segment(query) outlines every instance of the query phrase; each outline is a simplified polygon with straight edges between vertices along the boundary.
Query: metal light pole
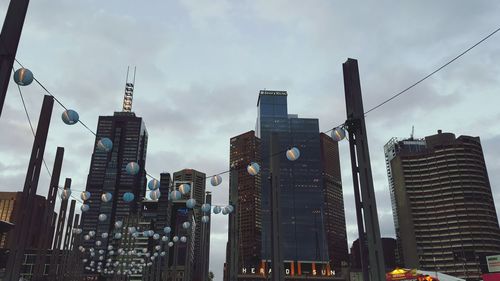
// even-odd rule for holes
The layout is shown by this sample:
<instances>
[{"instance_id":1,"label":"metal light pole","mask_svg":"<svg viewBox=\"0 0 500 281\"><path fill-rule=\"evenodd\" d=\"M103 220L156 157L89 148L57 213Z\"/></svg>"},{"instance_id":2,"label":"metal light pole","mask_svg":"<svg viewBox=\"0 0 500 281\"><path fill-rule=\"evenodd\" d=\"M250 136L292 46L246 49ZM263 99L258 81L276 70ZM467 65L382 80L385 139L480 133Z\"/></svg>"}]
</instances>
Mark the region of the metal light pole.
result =
<instances>
[{"instance_id":1,"label":"metal light pole","mask_svg":"<svg viewBox=\"0 0 500 281\"><path fill-rule=\"evenodd\" d=\"M357 60L349 58L343 65L343 69L347 117L346 125L349 135L349 140L351 159L358 228L363 274L364 281L385 281L385 267L375 197L366 130L359 75ZM367 258L363 250L365 243L365 238L367 243L368 256ZM365 233L364 226L366 226L366 238Z\"/></svg>"},{"instance_id":2,"label":"metal light pole","mask_svg":"<svg viewBox=\"0 0 500 281\"><path fill-rule=\"evenodd\" d=\"M280 211L280 166L279 141L278 133L272 132L270 140L271 144L270 151L270 164L271 198L271 256L272 268L271 277L273 281L284 281L284 271L282 249L282 237Z\"/></svg>"},{"instance_id":3,"label":"metal light pole","mask_svg":"<svg viewBox=\"0 0 500 281\"><path fill-rule=\"evenodd\" d=\"M24 22L29 2L29 0L11 0L9 5L0 36L0 117L1 115L12 70Z\"/></svg>"}]
</instances>

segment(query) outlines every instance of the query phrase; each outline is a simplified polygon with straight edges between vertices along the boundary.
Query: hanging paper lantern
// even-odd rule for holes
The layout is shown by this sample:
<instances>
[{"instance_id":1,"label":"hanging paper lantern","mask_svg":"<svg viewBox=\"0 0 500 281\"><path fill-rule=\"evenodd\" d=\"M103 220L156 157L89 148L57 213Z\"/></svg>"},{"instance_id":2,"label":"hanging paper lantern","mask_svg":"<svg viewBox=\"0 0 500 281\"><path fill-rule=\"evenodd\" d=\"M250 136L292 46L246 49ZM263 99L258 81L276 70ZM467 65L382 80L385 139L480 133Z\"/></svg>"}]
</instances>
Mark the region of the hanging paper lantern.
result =
<instances>
[{"instance_id":1,"label":"hanging paper lantern","mask_svg":"<svg viewBox=\"0 0 500 281\"><path fill-rule=\"evenodd\" d=\"M164 257L166 254L166 252L162 251L160 254L160 256Z\"/></svg>"},{"instance_id":2,"label":"hanging paper lantern","mask_svg":"<svg viewBox=\"0 0 500 281\"><path fill-rule=\"evenodd\" d=\"M186 207L191 209L195 207L196 203L196 200L192 198L190 200L189 198L186 202Z\"/></svg>"},{"instance_id":3,"label":"hanging paper lantern","mask_svg":"<svg viewBox=\"0 0 500 281\"><path fill-rule=\"evenodd\" d=\"M231 205L229 205L225 207L227 209L228 213L232 213L234 211L234 207Z\"/></svg>"},{"instance_id":4,"label":"hanging paper lantern","mask_svg":"<svg viewBox=\"0 0 500 281\"><path fill-rule=\"evenodd\" d=\"M169 234L171 232L171 228L167 226L167 227L164 228L164 232L167 234Z\"/></svg>"},{"instance_id":5,"label":"hanging paper lantern","mask_svg":"<svg viewBox=\"0 0 500 281\"><path fill-rule=\"evenodd\" d=\"M68 200L71 194L71 190L69 189L64 189L61 194L61 199L64 200Z\"/></svg>"},{"instance_id":6,"label":"hanging paper lantern","mask_svg":"<svg viewBox=\"0 0 500 281\"><path fill-rule=\"evenodd\" d=\"M101 246L102 244L102 242L98 240L98 241L95 242L96 246Z\"/></svg>"},{"instance_id":7,"label":"hanging paper lantern","mask_svg":"<svg viewBox=\"0 0 500 281\"><path fill-rule=\"evenodd\" d=\"M184 229L188 229L191 225L189 221L188 223L187 221L183 223L182 226Z\"/></svg>"},{"instance_id":8,"label":"hanging paper lantern","mask_svg":"<svg viewBox=\"0 0 500 281\"><path fill-rule=\"evenodd\" d=\"M204 204L202 204L201 208L202 212L206 212L204 213L210 212L211 206L210 204L206 203Z\"/></svg>"},{"instance_id":9,"label":"hanging paper lantern","mask_svg":"<svg viewBox=\"0 0 500 281\"><path fill-rule=\"evenodd\" d=\"M128 227L128 233L131 234L136 233L137 229L136 231L136 228L132 226L133 227Z\"/></svg>"},{"instance_id":10,"label":"hanging paper lantern","mask_svg":"<svg viewBox=\"0 0 500 281\"><path fill-rule=\"evenodd\" d=\"M121 221L116 221L115 224L115 228L119 229L120 228L123 226L123 222Z\"/></svg>"},{"instance_id":11,"label":"hanging paper lantern","mask_svg":"<svg viewBox=\"0 0 500 281\"><path fill-rule=\"evenodd\" d=\"M109 233L105 232L101 234L101 237L104 239L108 238L108 234Z\"/></svg>"},{"instance_id":12,"label":"hanging paper lantern","mask_svg":"<svg viewBox=\"0 0 500 281\"><path fill-rule=\"evenodd\" d=\"M164 242L167 242L169 240L168 236L162 236L162 239L160 239Z\"/></svg>"},{"instance_id":13,"label":"hanging paper lantern","mask_svg":"<svg viewBox=\"0 0 500 281\"><path fill-rule=\"evenodd\" d=\"M209 216L204 215L203 217L202 215L201 221L204 223L208 223L209 221Z\"/></svg>"},{"instance_id":14,"label":"hanging paper lantern","mask_svg":"<svg viewBox=\"0 0 500 281\"><path fill-rule=\"evenodd\" d=\"M21 69L16 70L14 74L14 79L15 83L21 86L26 86L31 84L34 79L33 74L29 69L23 68L19 68Z\"/></svg>"},{"instance_id":15,"label":"hanging paper lantern","mask_svg":"<svg viewBox=\"0 0 500 281\"><path fill-rule=\"evenodd\" d=\"M156 247L155 245L155 250L158 251L162 248L160 247L162 246L158 245Z\"/></svg>"},{"instance_id":16,"label":"hanging paper lantern","mask_svg":"<svg viewBox=\"0 0 500 281\"><path fill-rule=\"evenodd\" d=\"M84 235L83 239L86 241L90 240L90 235L86 234L88 235Z\"/></svg>"},{"instance_id":17,"label":"hanging paper lantern","mask_svg":"<svg viewBox=\"0 0 500 281\"><path fill-rule=\"evenodd\" d=\"M185 236L182 236L180 239L180 240L182 243L186 243L187 239Z\"/></svg>"},{"instance_id":18,"label":"hanging paper lantern","mask_svg":"<svg viewBox=\"0 0 500 281\"><path fill-rule=\"evenodd\" d=\"M219 175L215 175L211 177L211 185L213 186L217 186L221 184L222 182L222 177Z\"/></svg>"},{"instance_id":19,"label":"hanging paper lantern","mask_svg":"<svg viewBox=\"0 0 500 281\"><path fill-rule=\"evenodd\" d=\"M135 162L131 162L126 165L126 170L127 174L132 175L136 175L139 171L139 165Z\"/></svg>"},{"instance_id":20,"label":"hanging paper lantern","mask_svg":"<svg viewBox=\"0 0 500 281\"><path fill-rule=\"evenodd\" d=\"M213 213L215 214L219 214L221 211L221 207L219 206L215 206L213 209Z\"/></svg>"},{"instance_id":21,"label":"hanging paper lantern","mask_svg":"<svg viewBox=\"0 0 500 281\"><path fill-rule=\"evenodd\" d=\"M156 180L158 179L153 179L151 180L150 180L148 184L148 188L151 190L155 190L159 188L160 188L160 181Z\"/></svg>"},{"instance_id":22,"label":"hanging paper lantern","mask_svg":"<svg viewBox=\"0 0 500 281\"><path fill-rule=\"evenodd\" d=\"M109 152L111 151L113 146L113 141L112 143L111 139L104 137L99 140L97 144L97 149L101 151Z\"/></svg>"},{"instance_id":23,"label":"hanging paper lantern","mask_svg":"<svg viewBox=\"0 0 500 281\"><path fill-rule=\"evenodd\" d=\"M227 208L225 207L223 208L222 209L222 213L223 215L227 215L229 212Z\"/></svg>"},{"instance_id":24,"label":"hanging paper lantern","mask_svg":"<svg viewBox=\"0 0 500 281\"><path fill-rule=\"evenodd\" d=\"M250 163L247 167L247 171L250 175L254 176L258 174L260 170L260 165L257 163L254 162Z\"/></svg>"},{"instance_id":25,"label":"hanging paper lantern","mask_svg":"<svg viewBox=\"0 0 500 281\"><path fill-rule=\"evenodd\" d=\"M344 139L346 135L346 132L344 128L340 127L335 127L337 128L334 128L331 134L331 137L336 141L340 141Z\"/></svg>"},{"instance_id":26,"label":"hanging paper lantern","mask_svg":"<svg viewBox=\"0 0 500 281\"><path fill-rule=\"evenodd\" d=\"M122 234L121 233L117 233L114 235L114 239L121 239L122 238Z\"/></svg>"},{"instance_id":27,"label":"hanging paper lantern","mask_svg":"<svg viewBox=\"0 0 500 281\"><path fill-rule=\"evenodd\" d=\"M95 231L89 231L88 234L90 237L94 237L96 233Z\"/></svg>"},{"instance_id":28,"label":"hanging paper lantern","mask_svg":"<svg viewBox=\"0 0 500 281\"><path fill-rule=\"evenodd\" d=\"M170 199L173 200L180 200L182 196L181 192L177 191L178 190L174 190L170 192Z\"/></svg>"},{"instance_id":29,"label":"hanging paper lantern","mask_svg":"<svg viewBox=\"0 0 500 281\"><path fill-rule=\"evenodd\" d=\"M292 147L292 148L286 151L286 156L288 160L293 161L297 160L300 156L300 152L298 148L294 147Z\"/></svg>"},{"instance_id":30,"label":"hanging paper lantern","mask_svg":"<svg viewBox=\"0 0 500 281\"><path fill-rule=\"evenodd\" d=\"M190 184L184 183L185 184L181 184L178 189L179 189L180 192L185 195L186 194L187 194L191 191L191 187Z\"/></svg>"},{"instance_id":31,"label":"hanging paper lantern","mask_svg":"<svg viewBox=\"0 0 500 281\"><path fill-rule=\"evenodd\" d=\"M133 201L135 197L134 194L130 192L126 192L125 194L124 192L123 199L124 201L128 203Z\"/></svg>"},{"instance_id":32,"label":"hanging paper lantern","mask_svg":"<svg viewBox=\"0 0 500 281\"><path fill-rule=\"evenodd\" d=\"M175 242L173 243L178 242L179 238L178 236L174 236L172 239L172 241Z\"/></svg>"},{"instance_id":33,"label":"hanging paper lantern","mask_svg":"<svg viewBox=\"0 0 500 281\"><path fill-rule=\"evenodd\" d=\"M82 204L82 206L80 208L82 212L87 212L89 209L90 208L88 204Z\"/></svg>"},{"instance_id":34,"label":"hanging paper lantern","mask_svg":"<svg viewBox=\"0 0 500 281\"><path fill-rule=\"evenodd\" d=\"M112 194L108 192L104 193L101 196L101 197L102 202L106 202L105 203L110 201L112 198Z\"/></svg>"},{"instance_id":35,"label":"hanging paper lantern","mask_svg":"<svg viewBox=\"0 0 500 281\"><path fill-rule=\"evenodd\" d=\"M101 221L101 222L106 220L107 219L107 215L105 214L100 214L98 217L99 221Z\"/></svg>"},{"instance_id":36,"label":"hanging paper lantern","mask_svg":"<svg viewBox=\"0 0 500 281\"><path fill-rule=\"evenodd\" d=\"M156 240L158 240L160 237L160 235L156 233L153 235L153 239Z\"/></svg>"},{"instance_id":37,"label":"hanging paper lantern","mask_svg":"<svg viewBox=\"0 0 500 281\"><path fill-rule=\"evenodd\" d=\"M161 194L160 190L156 189L158 190L154 190L150 191L150 193L149 194L151 199L156 201L157 200L160 198Z\"/></svg>"},{"instance_id":38,"label":"hanging paper lantern","mask_svg":"<svg viewBox=\"0 0 500 281\"><path fill-rule=\"evenodd\" d=\"M87 191L82 191L82 192L80 196L83 201L85 201L89 199L91 195L91 193Z\"/></svg>"},{"instance_id":39,"label":"hanging paper lantern","mask_svg":"<svg viewBox=\"0 0 500 281\"><path fill-rule=\"evenodd\" d=\"M62 113L62 117L61 117L64 123L68 125L73 125L79 122L79 116L77 112L73 110L69 109L67 110L66 110Z\"/></svg>"}]
</instances>

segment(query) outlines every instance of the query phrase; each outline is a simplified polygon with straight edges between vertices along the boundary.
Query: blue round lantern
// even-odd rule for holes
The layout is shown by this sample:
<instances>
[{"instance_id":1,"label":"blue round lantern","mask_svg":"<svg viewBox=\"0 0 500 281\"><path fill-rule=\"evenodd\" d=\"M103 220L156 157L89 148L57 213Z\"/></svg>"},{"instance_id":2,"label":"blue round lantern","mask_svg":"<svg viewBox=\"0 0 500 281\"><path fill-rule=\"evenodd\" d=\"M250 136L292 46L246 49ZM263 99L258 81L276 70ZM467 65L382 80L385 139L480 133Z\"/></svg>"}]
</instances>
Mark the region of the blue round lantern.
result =
<instances>
[{"instance_id":1,"label":"blue round lantern","mask_svg":"<svg viewBox=\"0 0 500 281\"><path fill-rule=\"evenodd\" d=\"M340 127L335 127L337 128L334 128L331 134L331 137L336 141L340 141L344 139L346 135L346 132L344 128Z\"/></svg>"},{"instance_id":2,"label":"blue round lantern","mask_svg":"<svg viewBox=\"0 0 500 281\"><path fill-rule=\"evenodd\" d=\"M260 170L260 165L257 163L254 162L250 163L247 167L247 171L250 175L254 176L258 174Z\"/></svg>"},{"instance_id":3,"label":"blue round lantern","mask_svg":"<svg viewBox=\"0 0 500 281\"><path fill-rule=\"evenodd\" d=\"M222 214L225 215L229 214L229 212L227 208L225 207L223 208L222 209Z\"/></svg>"},{"instance_id":4,"label":"blue round lantern","mask_svg":"<svg viewBox=\"0 0 500 281\"><path fill-rule=\"evenodd\" d=\"M196 200L192 198L190 200L189 198L186 202L186 207L191 209L195 207L196 203Z\"/></svg>"},{"instance_id":5,"label":"blue round lantern","mask_svg":"<svg viewBox=\"0 0 500 281\"><path fill-rule=\"evenodd\" d=\"M124 201L128 203L133 201L135 197L134 194L130 192L126 192L125 194L124 192L123 199Z\"/></svg>"},{"instance_id":6,"label":"blue round lantern","mask_svg":"<svg viewBox=\"0 0 500 281\"><path fill-rule=\"evenodd\" d=\"M222 177L219 175L214 175L213 177L212 175L211 181L211 185L213 186L217 186L221 184L222 182Z\"/></svg>"},{"instance_id":7,"label":"blue round lantern","mask_svg":"<svg viewBox=\"0 0 500 281\"><path fill-rule=\"evenodd\" d=\"M190 184L184 183L185 184L181 184L178 189L179 189L179 191L183 194L188 194L190 192L191 188Z\"/></svg>"},{"instance_id":8,"label":"blue round lantern","mask_svg":"<svg viewBox=\"0 0 500 281\"><path fill-rule=\"evenodd\" d=\"M64 200L68 200L71 194L71 190L69 189L64 189L61 194L61 199Z\"/></svg>"},{"instance_id":9,"label":"blue round lantern","mask_svg":"<svg viewBox=\"0 0 500 281\"><path fill-rule=\"evenodd\" d=\"M61 117L64 123L68 125L73 125L79 122L79 115L76 111L69 109L63 112Z\"/></svg>"},{"instance_id":10,"label":"blue round lantern","mask_svg":"<svg viewBox=\"0 0 500 281\"><path fill-rule=\"evenodd\" d=\"M87 212L90 208L88 204L82 204L82 206L80 208L82 212Z\"/></svg>"},{"instance_id":11,"label":"blue round lantern","mask_svg":"<svg viewBox=\"0 0 500 281\"><path fill-rule=\"evenodd\" d=\"M293 161L297 160L300 156L300 152L298 148L294 147L292 147L292 148L286 151L286 156L288 160Z\"/></svg>"},{"instance_id":12,"label":"blue round lantern","mask_svg":"<svg viewBox=\"0 0 500 281\"><path fill-rule=\"evenodd\" d=\"M213 213L215 214L219 214L221 211L221 207L219 206L215 206L213 209Z\"/></svg>"},{"instance_id":13,"label":"blue round lantern","mask_svg":"<svg viewBox=\"0 0 500 281\"><path fill-rule=\"evenodd\" d=\"M180 192L176 190L172 191L170 193L170 199L173 200L180 200L182 196L181 192Z\"/></svg>"},{"instance_id":14,"label":"blue round lantern","mask_svg":"<svg viewBox=\"0 0 500 281\"><path fill-rule=\"evenodd\" d=\"M210 212L211 206L210 204L206 203L204 204L202 204L201 208L202 212L206 212L204 213Z\"/></svg>"},{"instance_id":15,"label":"blue round lantern","mask_svg":"<svg viewBox=\"0 0 500 281\"><path fill-rule=\"evenodd\" d=\"M101 196L101 198L102 202L106 203L110 201L112 198L112 194L108 192L104 193Z\"/></svg>"},{"instance_id":16,"label":"blue round lantern","mask_svg":"<svg viewBox=\"0 0 500 281\"><path fill-rule=\"evenodd\" d=\"M203 217L202 215L201 221L204 223L208 223L209 221L209 216L204 215Z\"/></svg>"},{"instance_id":17,"label":"blue round lantern","mask_svg":"<svg viewBox=\"0 0 500 281\"><path fill-rule=\"evenodd\" d=\"M148 184L148 188L151 190L155 190L160 188L160 181L157 180L157 179L154 179L150 180Z\"/></svg>"},{"instance_id":18,"label":"blue round lantern","mask_svg":"<svg viewBox=\"0 0 500 281\"><path fill-rule=\"evenodd\" d=\"M185 236L181 236L180 240L182 243L186 243L187 242L187 238Z\"/></svg>"},{"instance_id":19,"label":"blue round lantern","mask_svg":"<svg viewBox=\"0 0 500 281\"><path fill-rule=\"evenodd\" d=\"M85 201L89 199L91 195L91 193L87 191L83 191L80 196L83 201Z\"/></svg>"},{"instance_id":20,"label":"blue round lantern","mask_svg":"<svg viewBox=\"0 0 500 281\"><path fill-rule=\"evenodd\" d=\"M112 150L113 144L111 140L111 139L104 137L105 138L101 138L97 143L97 149L101 151L109 152Z\"/></svg>"},{"instance_id":21,"label":"blue round lantern","mask_svg":"<svg viewBox=\"0 0 500 281\"><path fill-rule=\"evenodd\" d=\"M228 213L232 213L234 211L234 207L231 205L229 205L224 208L227 209Z\"/></svg>"},{"instance_id":22,"label":"blue round lantern","mask_svg":"<svg viewBox=\"0 0 500 281\"><path fill-rule=\"evenodd\" d=\"M23 68L19 68L21 69L16 70L14 74L14 79L15 83L21 86L26 86L32 83L34 79L33 74L29 69Z\"/></svg>"},{"instance_id":23,"label":"blue round lantern","mask_svg":"<svg viewBox=\"0 0 500 281\"><path fill-rule=\"evenodd\" d=\"M187 221L183 223L182 226L184 229L188 229L191 225L189 221L188 223Z\"/></svg>"},{"instance_id":24,"label":"blue round lantern","mask_svg":"<svg viewBox=\"0 0 500 281\"><path fill-rule=\"evenodd\" d=\"M139 171L139 165L135 162L131 162L126 165L126 170L127 174L132 175L136 175Z\"/></svg>"},{"instance_id":25,"label":"blue round lantern","mask_svg":"<svg viewBox=\"0 0 500 281\"><path fill-rule=\"evenodd\" d=\"M169 234L171 232L171 228L167 226L167 227L164 228L164 232L167 234Z\"/></svg>"},{"instance_id":26,"label":"blue round lantern","mask_svg":"<svg viewBox=\"0 0 500 281\"><path fill-rule=\"evenodd\" d=\"M160 198L161 194L160 190L153 190L152 192L151 190L149 194L151 199L154 200L158 200Z\"/></svg>"}]
</instances>

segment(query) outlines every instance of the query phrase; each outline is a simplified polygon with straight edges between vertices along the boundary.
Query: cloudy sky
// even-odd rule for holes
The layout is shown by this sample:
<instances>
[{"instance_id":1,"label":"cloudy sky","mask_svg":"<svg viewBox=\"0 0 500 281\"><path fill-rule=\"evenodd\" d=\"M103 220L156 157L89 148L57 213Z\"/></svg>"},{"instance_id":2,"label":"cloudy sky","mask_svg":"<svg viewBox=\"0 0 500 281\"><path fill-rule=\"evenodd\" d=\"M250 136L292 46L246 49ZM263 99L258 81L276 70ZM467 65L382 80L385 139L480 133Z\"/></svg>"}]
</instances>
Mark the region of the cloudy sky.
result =
<instances>
[{"instance_id":1,"label":"cloudy sky","mask_svg":"<svg viewBox=\"0 0 500 281\"><path fill-rule=\"evenodd\" d=\"M37 78L68 107L78 111L82 120L95 130L99 115L110 115L121 108L127 65L138 66L133 110L144 119L149 133L147 171L154 175L190 167L212 175L229 169L229 138L255 128L257 92L264 88L288 91L289 112L304 117L319 118L321 131L325 131L345 121L345 105L343 89L342 64L349 57L358 58L365 106L366 110L410 85L499 27L500 2L492 1L385 1L355 3L351 1L239 0L180 0L176 1L86 0L77 1L41 0L31 1L17 55L18 60L33 71ZM369 114L366 119L382 236L395 236L382 146L392 137L408 137L414 125L416 138L432 134L439 130L481 137L496 203L500 202L500 110L500 32L448 67L398 99ZM0 122L0 191L14 191L22 189L33 140L16 87L11 82ZM62 110L56 104L45 154L47 163L51 168L57 145L66 148L62 177L72 177L74 191L85 187L94 137L80 126L65 126L60 119ZM221 281L227 234L227 217L214 216L211 244L211 268ZM349 164L348 146L345 142L340 145L349 243L357 238L352 186ZM37 84L22 88L32 120L37 122L44 92ZM223 185L211 189L216 203L227 203L227 176ZM49 178L46 172L42 171L38 193L46 196ZM4 17L9 1L0 1L0 18Z\"/></svg>"}]
</instances>

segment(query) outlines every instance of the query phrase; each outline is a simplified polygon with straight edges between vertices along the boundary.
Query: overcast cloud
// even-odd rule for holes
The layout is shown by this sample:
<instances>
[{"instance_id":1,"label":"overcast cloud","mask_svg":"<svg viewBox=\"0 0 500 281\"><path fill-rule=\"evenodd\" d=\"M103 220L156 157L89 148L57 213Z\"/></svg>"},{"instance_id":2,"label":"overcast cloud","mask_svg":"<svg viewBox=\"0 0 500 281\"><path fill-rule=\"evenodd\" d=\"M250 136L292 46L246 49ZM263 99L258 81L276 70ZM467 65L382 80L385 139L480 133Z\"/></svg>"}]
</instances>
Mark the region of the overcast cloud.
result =
<instances>
[{"instance_id":1,"label":"overcast cloud","mask_svg":"<svg viewBox=\"0 0 500 281\"><path fill-rule=\"evenodd\" d=\"M121 0L98 1L31 0L17 56L18 60L33 71L37 78L68 107L78 111L82 120L95 130L99 115L110 115L121 108L127 65L138 66L133 110L144 119L149 133L146 169L155 176L164 171L173 172L186 168L194 168L208 174L214 174L229 169L229 137L255 129L257 91L264 89L288 90L288 111L303 117L319 118L322 132L345 121L342 64L349 57L358 58L365 108L368 109L413 83L499 27L500 3L493 1L388 1L366 2L315 0L311 1L285 0L213 0L143 1ZM500 201L500 130L498 105L500 101L500 34L497 34L462 58L398 99L369 114L366 119L382 236L395 236L382 146L392 137L408 137L414 125L416 138L432 134L439 130L481 137L496 204ZM0 191L21 190L33 140L14 82L10 84L0 123ZM52 167L57 145L66 148L62 177L72 177L74 190L83 190L88 172L94 137L81 126L65 126L60 119L62 109L55 105L45 156L48 166ZM227 217L214 216L211 244L211 266L217 280L221 280L227 237ZM346 141L340 145L349 245L357 237L348 149ZM22 88L31 117L36 125L44 92L36 85ZM216 188L209 187L216 203L226 204L228 195L228 178L224 176L224 183ZM46 172L42 171L38 194L46 195L49 178ZM9 1L1 1L0 20L4 17Z\"/></svg>"}]
</instances>

